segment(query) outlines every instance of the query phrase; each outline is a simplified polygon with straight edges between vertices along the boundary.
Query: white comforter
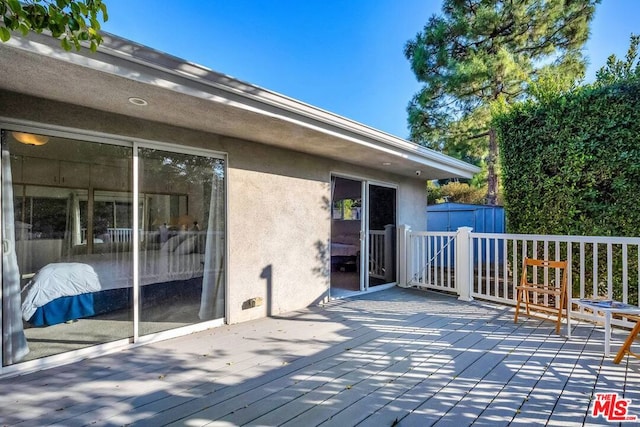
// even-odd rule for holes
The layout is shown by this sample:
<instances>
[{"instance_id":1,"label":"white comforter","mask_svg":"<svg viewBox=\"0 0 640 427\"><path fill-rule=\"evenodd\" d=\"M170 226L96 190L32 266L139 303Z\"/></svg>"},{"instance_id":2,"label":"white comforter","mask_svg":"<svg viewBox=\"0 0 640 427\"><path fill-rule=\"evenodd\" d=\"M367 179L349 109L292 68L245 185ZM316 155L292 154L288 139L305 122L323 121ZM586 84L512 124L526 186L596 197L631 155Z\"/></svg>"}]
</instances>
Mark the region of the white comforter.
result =
<instances>
[{"instance_id":1,"label":"white comforter","mask_svg":"<svg viewBox=\"0 0 640 427\"><path fill-rule=\"evenodd\" d=\"M28 321L38 308L57 298L105 290L132 287L133 281L132 252L80 255L75 256L67 262L51 263L39 270L22 291L22 308L23 318ZM146 285L202 277L204 268L204 256L199 253L180 253L163 250L141 251L139 259L140 285Z\"/></svg>"},{"instance_id":2,"label":"white comforter","mask_svg":"<svg viewBox=\"0 0 640 427\"><path fill-rule=\"evenodd\" d=\"M77 295L92 292L96 292L101 290L100 281L92 266L81 263L53 263L45 266L32 278L22 291L22 308L23 318L28 321L33 315L37 308L52 300L60 297Z\"/></svg>"}]
</instances>

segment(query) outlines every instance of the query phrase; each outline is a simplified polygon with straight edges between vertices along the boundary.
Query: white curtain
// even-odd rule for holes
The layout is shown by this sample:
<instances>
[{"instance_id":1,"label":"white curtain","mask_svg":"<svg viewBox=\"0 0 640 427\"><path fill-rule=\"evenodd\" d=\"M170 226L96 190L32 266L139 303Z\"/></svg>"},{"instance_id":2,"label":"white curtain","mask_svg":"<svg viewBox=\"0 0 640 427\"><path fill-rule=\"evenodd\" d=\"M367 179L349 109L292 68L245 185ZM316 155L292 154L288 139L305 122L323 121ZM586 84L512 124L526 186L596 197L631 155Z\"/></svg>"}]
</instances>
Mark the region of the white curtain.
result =
<instances>
[{"instance_id":1,"label":"white curtain","mask_svg":"<svg viewBox=\"0 0 640 427\"><path fill-rule=\"evenodd\" d=\"M20 276L15 248L14 207L10 156L3 131L2 140L2 225L2 308L0 316L3 320L2 324L3 348L3 365L9 365L18 362L28 354L29 350L23 328L21 313Z\"/></svg>"},{"instance_id":2,"label":"white curtain","mask_svg":"<svg viewBox=\"0 0 640 427\"><path fill-rule=\"evenodd\" d=\"M336 181L336 177L332 176L331 179L331 198L330 203L331 207L333 207L334 197L335 187Z\"/></svg>"},{"instance_id":3,"label":"white curtain","mask_svg":"<svg viewBox=\"0 0 640 427\"><path fill-rule=\"evenodd\" d=\"M81 231L79 197L73 190L69 195L67 203L67 209L64 248L64 254L69 256L73 255L73 248L81 243Z\"/></svg>"},{"instance_id":4,"label":"white curtain","mask_svg":"<svg viewBox=\"0 0 640 427\"><path fill-rule=\"evenodd\" d=\"M209 214L206 231L204 274L202 288L201 304L199 314L200 320L210 320L224 317L225 285L224 275L225 271L224 261L225 197L224 162L217 159L213 172Z\"/></svg>"}]
</instances>

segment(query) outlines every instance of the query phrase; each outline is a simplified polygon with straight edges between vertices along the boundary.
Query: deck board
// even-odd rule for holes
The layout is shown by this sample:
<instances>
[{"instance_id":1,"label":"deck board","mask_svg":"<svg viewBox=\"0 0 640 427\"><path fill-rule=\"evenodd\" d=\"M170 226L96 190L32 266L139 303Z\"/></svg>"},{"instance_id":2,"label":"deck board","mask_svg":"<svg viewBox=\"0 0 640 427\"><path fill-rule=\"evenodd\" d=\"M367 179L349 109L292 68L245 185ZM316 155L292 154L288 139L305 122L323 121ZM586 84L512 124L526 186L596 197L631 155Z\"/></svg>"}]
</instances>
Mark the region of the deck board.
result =
<instances>
[{"instance_id":1,"label":"deck board","mask_svg":"<svg viewBox=\"0 0 640 427\"><path fill-rule=\"evenodd\" d=\"M635 402L632 408L640 408L640 360L626 357L619 366L603 356L602 330L587 322L575 322L571 341L554 333L554 323L527 317L514 324L512 308L482 301L464 302L443 294L396 288L341 300L276 317L217 328L28 375L0 380L0 425L34 426L49 425L82 426L133 425L137 426L272 425L374 426L521 425L603 425L604 420L590 417L590 404L596 392L617 392ZM623 331L612 336L612 354L625 338Z\"/></svg>"}]
</instances>

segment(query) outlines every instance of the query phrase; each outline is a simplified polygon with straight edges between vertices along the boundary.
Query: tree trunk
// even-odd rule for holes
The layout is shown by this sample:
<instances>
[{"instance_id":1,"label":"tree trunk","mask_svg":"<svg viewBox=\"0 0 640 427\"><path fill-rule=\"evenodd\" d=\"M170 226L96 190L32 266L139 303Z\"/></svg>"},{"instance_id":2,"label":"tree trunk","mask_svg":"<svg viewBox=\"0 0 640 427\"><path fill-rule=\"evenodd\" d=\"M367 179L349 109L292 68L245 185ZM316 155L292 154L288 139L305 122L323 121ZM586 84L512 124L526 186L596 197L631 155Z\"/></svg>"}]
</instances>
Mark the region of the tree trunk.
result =
<instances>
[{"instance_id":1,"label":"tree trunk","mask_svg":"<svg viewBox=\"0 0 640 427\"><path fill-rule=\"evenodd\" d=\"M494 207L497 203L498 181L496 170L496 166L498 155L498 151L497 138L495 129L491 128L489 131L489 153L487 159L487 170L488 174L487 179L488 186L486 198L486 204Z\"/></svg>"}]
</instances>

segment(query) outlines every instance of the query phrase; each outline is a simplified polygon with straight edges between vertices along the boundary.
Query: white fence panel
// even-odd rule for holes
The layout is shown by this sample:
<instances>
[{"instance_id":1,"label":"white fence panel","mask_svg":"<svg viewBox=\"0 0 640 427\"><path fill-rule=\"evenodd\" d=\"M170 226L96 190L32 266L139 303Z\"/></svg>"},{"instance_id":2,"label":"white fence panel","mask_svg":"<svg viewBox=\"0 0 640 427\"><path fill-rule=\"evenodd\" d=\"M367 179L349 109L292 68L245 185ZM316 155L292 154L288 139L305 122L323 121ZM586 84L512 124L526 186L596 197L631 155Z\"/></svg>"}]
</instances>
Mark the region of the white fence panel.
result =
<instances>
[{"instance_id":1,"label":"white fence panel","mask_svg":"<svg viewBox=\"0 0 640 427\"><path fill-rule=\"evenodd\" d=\"M455 232L411 232L409 236L408 262L410 263L408 274L409 284L413 286L456 292L455 277Z\"/></svg>"},{"instance_id":2,"label":"white fence panel","mask_svg":"<svg viewBox=\"0 0 640 427\"><path fill-rule=\"evenodd\" d=\"M510 304L515 304L515 287L519 280L524 257L555 260L567 260L569 264L568 286L574 299L595 297L611 299L634 305L639 306L638 296L640 292L640 238L580 236L527 235L507 234L472 233L473 245L474 283L471 291L472 297ZM632 326L630 321L616 319L613 324ZM544 280L559 281L559 271L555 277L544 277ZM593 317L593 313L586 313L581 308L578 314Z\"/></svg>"},{"instance_id":3,"label":"white fence panel","mask_svg":"<svg viewBox=\"0 0 640 427\"><path fill-rule=\"evenodd\" d=\"M447 291L480 299L515 305L516 299L515 288L519 281L524 257L554 260L567 260L569 264L568 286L574 299L599 297L619 301L640 307L640 238L585 236L532 235L520 234L469 233L471 249L467 255L463 250L457 259L455 251L457 236L465 236L454 232L409 232L406 251L407 285ZM455 263L469 263L470 269L469 278L455 276ZM541 280L560 281L559 273L545 272ZM573 307L576 317L593 318L593 313ZM613 324L629 327L634 325L623 318L613 320ZM556 277L547 277L554 273Z\"/></svg>"},{"instance_id":4,"label":"white fence panel","mask_svg":"<svg viewBox=\"0 0 640 427\"><path fill-rule=\"evenodd\" d=\"M114 243L133 242L133 228L107 228L106 234L101 238L108 240L104 243ZM82 227L81 232L81 242L86 244L87 238L87 229ZM143 234L140 230L140 237L142 241Z\"/></svg>"},{"instance_id":5,"label":"white fence panel","mask_svg":"<svg viewBox=\"0 0 640 427\"><path fill-rule=\"evenodd\" d=\"M385 230L369 230L369 257L370 255L369 275L376 278L385 279L385 273L386 269L385 262Z\"/></svg>"}]
</instances>

